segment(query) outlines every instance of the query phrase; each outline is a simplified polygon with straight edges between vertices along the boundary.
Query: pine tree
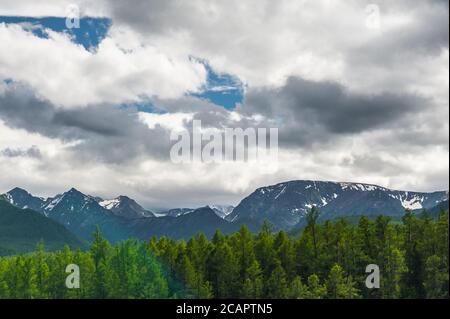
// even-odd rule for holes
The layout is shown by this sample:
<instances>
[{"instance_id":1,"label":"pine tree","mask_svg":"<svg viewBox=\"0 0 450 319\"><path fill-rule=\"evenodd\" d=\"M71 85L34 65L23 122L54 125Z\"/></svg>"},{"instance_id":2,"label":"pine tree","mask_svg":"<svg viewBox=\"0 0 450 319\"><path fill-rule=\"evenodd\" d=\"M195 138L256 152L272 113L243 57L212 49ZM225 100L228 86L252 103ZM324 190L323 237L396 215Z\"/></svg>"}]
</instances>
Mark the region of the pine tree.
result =
<instances>
[{"instance_id":1,"label":"pine tree","mask_svg":"<svg viewBox=\"0 0 450 319\"><path fill-rule=\"evenodd\" d=\"M95 295L99 298L104 298L108 297L108 278L111 278L111 274L109 272L108 262L107 260L110 248L109 244L100 232L100 228L97 226L95 231L93 235L93 241L91 245L91 254L92 254L95 266L95 280L94 278L95 286Z\"/></svg>"},{"instance_id":2,"label":"pine tree","mask_svg":"<svg viewBox=\"0 0 450 319\"><path fill-rule=\"evenodd\" d=\"M49 297L49 287L48 283L49 279L50 271L49 267L46 261L46 256L44 242L40 241L37 246L36 250L37 250L33 257L32 263L33 261L33 267L36 271L36 282L38 293L39 298L44 299Z\"/></svg>"},{"instance_id":3,"label":"pine tree","mask_svg":"<svg viewBox=\"0 0 450 319\"><path fill-rule=\"evenodd\" d=\"M448 285L449 287L449 278L448 269L446 268L445 261L438 256L434 255L427 259L425 269L426 274L425 277L424 287L426 291L426 297L430 299L449 299Z\"/></svg>"},{"instance_id":4,"label":"pine tree","mask_svg":"<svg viewBox=\"0 0 450 319\"><path fill-rule=\"evenodd\" d=\"M307 231L310 231L311 233L312 238L313 242L314 255L317 260L318 257L318 236L316 227L317 225L317 221L320 215L320 213L316 206L313 206L306 215L307 225Z\"/></svg>"},{"instance_id":5,"label":"pine tree","mask_svg":"<svg viewBox=\"0 0 450 319\"><path fill-rule=\"evenodd\" d=\"M350 276L346 275L343 269L340 265L336 264L331 270L327 281L328 295L330 299L353 299L358 297L358 291L354 288L355 284Z\"/></svg>"},{"instance_id":6,"label":"pine tree","mask_svg":"<svg viewBox=\"0 0 450 319\"><path fill-rule=\"evenodd\" d=\"M208 273L214 288L214 294L216 298L238 298L239 274L239 266L238 261L230 246L223 240L219 240L217 245L213 251L208 262Z\"/></svg>"},{"instance_id":7,"label":"pine tree","mask_svg":"<svg viewBox=\"0 0 450 319\"><path fill-rule=\"evenodd\" d=\"M325 285L321 285L319 277L315 274L314 274L308 277L308 287L305 295L305 299L322 299L326 297L327 293L327 289Z\"/></svg>"},{"instance_id":8,"label":"pine tree","mask_svg":"<svg viewBox=\"0 0 450 319\"><path fill-rule=\"evenodd\" d=\"M285 270L288 279L292 279L295 275L296 269L296 263L295 259L296 259L294 246L292 240L288 236L286 232L280 231L275 239L274 247L276 247L277 258L281 263L282 268Z\"/></svg>"},{"instance_id":9,"label":"pine tree","mask_svg":"<svg viewBox=\"0 0 450 319\"><path fill-rule=\"evenodd\" d=\"M241 290L240 297L246 299L258 299L262 297L263 291L263 281L261 268L255 259L246 271L246 276L243 283Z\"/></svg>"},{"instance_id":10,"label":"pine tree","mask_svg":"<svg viewBox=\"0 0 450 319\"><path fill-rule=\"evenodd\" d=\"M257 237L255 244L255 253L257 260L260 265L263 272L264 278L268 278L277 265L277 259L276 252L274 246L274 240L271 228L269 224L265 222L262 227Z\"/></svg>"},{"instance_id":11,"label":"pine tree","mask_svg":"<svg viewBox=\"0 0 450 319\"><path fill-rule=\"evenodd\" d=\"M289 297L291 299L303 299L308 298L308 291L307 287L303 284L300 276L296 276L290 286Z\"/></svg>"},{"instance_id":12,"label":"pine tree","mask_svg":"<svg viewBox=\"0 0 450 319\"><path fill-rule=\"evenodd\" d=\"M267 298L282 299L286 299L289 295L289 291L287 283L287 277L285 272L282 267L280 262L278 262L274 270L270 276L266 283L265 291L265 295Z\"/></svg>"}]
</instances>

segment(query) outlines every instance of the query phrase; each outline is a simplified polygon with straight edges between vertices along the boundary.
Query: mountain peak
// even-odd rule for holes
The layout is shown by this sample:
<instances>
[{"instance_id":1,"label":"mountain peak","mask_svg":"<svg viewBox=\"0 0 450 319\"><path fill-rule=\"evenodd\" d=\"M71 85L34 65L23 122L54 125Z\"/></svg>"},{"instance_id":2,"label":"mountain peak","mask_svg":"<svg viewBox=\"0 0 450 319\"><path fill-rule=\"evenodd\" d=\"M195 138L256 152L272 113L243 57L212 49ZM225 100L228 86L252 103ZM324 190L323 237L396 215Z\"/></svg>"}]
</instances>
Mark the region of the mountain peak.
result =
<instances>
[{"instance_id":1,"label":"mountain peak","mask_svg":"<svg viewBox=\"0 0 450 319\"><path fill-rule=\"evenodd\" d=\"M84 195L84 194L80 192L80 191L75 188L72 187L70 190L65 193L66 194L80 194Z\"/></svg>"},{"instance_id":2,"label":"mountain peak","mask_svg":"<svg viewBox=\"0 0 450 319\"><path fill-rule=\"evenodd\" d=\"M113 213L116 216L128 219L136 219L150 217L154 217L154 214L150 211L146 210L134 200L126 196L122 195L110 200L104 200L98 203L99 205Z\"/></svg>"},{"instance_id":3,"label":"mountain peak","mask_svg":"<svg viewBox=\"0 0 450 319\"><path fill-rule=\"evenodd\" d=\"M8 193L19 193L30 194L29 192L24 189L19 187L16 187L7 192Z\"/></svg>"},{"instance_id":4,"label":"mountain peak","mask_svg":"<svg viewBox=\"0 0 450 319\"><path fill-rule=\"evenodd\" d=\"M9 203L21 208L29 208L35 210L39 210L44 200L41 198L33 196L29 192L24 189L16 187L11 190L3 195L3 196Z\"/></svg>"},{"instance_id":5,"label":"mountain peak","mask_svg":"<svg viewBox=\"0 0 450 319\"><path fill-rule=\"evenodd\" d=\"M362 183L347 183L319 181L297 180L259 188L240 203L226 219L230 221L236 221L244 219L269 220L276 226L283 229L288 229L301 222L309 209L314 206L319 208L324 218L333 219L346 216L371 215L378 215L383 214L391 216L403 216L405 209L413 210L433 207L440 202L448 198L448 192L437 192L431 193L391 190L377 185Z\"/></svg>"}]
</instances>

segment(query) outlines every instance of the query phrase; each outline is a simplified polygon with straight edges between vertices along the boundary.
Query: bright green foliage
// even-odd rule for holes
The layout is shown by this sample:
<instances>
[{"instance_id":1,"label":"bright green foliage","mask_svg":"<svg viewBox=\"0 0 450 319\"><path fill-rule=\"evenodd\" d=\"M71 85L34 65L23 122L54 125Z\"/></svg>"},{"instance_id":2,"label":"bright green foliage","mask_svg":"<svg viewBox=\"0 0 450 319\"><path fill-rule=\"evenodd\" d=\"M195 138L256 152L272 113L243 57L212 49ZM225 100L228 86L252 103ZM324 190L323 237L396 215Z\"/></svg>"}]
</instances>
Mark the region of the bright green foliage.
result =
<instances>
[{"instance_id":1,"label":"bright green foliage","mask_svg":"<svg viewBox=\"0 0 450 319\"><path fill-rule=\"evenodd\" d=\"M305 298L306 299L324 299L327 294L327 287L324 285L320 285L320 280L318 276L314 274L308 277L308 287L306 291Z\"/></svg>"},{"instance_id":2,"label":"bright green foliage","mask_svg":"<svg viewBox=\"0 0 450 319\"><path fill-rule=\"evenodd\" d=\"M388 217L378 217L374 221L363 216L355 226L345 220L318 222L318 211L314 210L307 216L308 223L299 237L293 237L283 231L275 233L268 224L264 224L259 234L252 234L246 226L235 234L225 235L218 231L210 241L202 233L187 241L175 241L165 237L151 239L146 243L130 240L111 246L97 229L89 252L74 251L66 247L61 252L46 253L42 244L30 255L0 258L0 298L244 298L341 299L364 298L448 298L449 276L448 213L442 214L436 221L424 215L419 217L409 212L405 214L402 224L392 223ZM67 289L65 285L67 265L72 263L80 266L81 280L81 289ZM368 264L376 264L380 267L381 289L369 289L364 285L368 275L365 271Z\"/></svg>"},{"instance_id":3,"label":"bright green foliage","mask_svg":"<svg viewBox=\"0 0 450 319\"><path fill-rule=\"evenodd\" d=\"M147 244L129 240L112 247L97 230L90 252L71 251L67 246L61 252L45 252L43 244L39 244L36 252L28 255L13 257L0 258L0 298L14 298L41 299L54 298L59 299L76 298L167 298L176 296L185 297L183 289L175 290L169 287L170 276L166 275L162 266L157 260ZM66 279L68 275L65 268L70 264L78 265L80 269L80 289L67 289L66 284Z\"/></svg>"},{"instance_id":4,"label":"bright green foliage","mask_svg":"<svg viewBox=\"0 0 450 319\"><path fill-rule=\"evenodd\" d=\"M331 269L328 279L327 283L328 291L328 297L334 299L351 299L359 297L358 291L354 288L355 284L352 279L351 276L347 276L344 271L342 267L337 264Z\"/></svg>"}]
</instances>

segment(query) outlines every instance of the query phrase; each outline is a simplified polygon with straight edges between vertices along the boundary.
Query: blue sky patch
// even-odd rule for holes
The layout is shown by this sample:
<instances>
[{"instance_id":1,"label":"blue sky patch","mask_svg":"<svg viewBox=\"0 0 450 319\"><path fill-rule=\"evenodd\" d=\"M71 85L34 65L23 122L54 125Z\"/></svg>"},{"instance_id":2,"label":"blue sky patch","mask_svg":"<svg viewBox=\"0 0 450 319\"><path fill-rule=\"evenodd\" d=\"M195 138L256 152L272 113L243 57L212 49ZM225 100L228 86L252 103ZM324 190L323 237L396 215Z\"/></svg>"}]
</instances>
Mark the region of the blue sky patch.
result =
<instances>
[{"instance_id":1,"label":"blue sky patch","mask_svg":"<svg viewBox=\"0 0 450 319\"><path fill-rule=\"evenodd\" d=\"M190 94L193 96L201 98L230 110L234 109L238 103L242 103L243 99L245 86L240 79L232 75L223 73L223 74L215 72L206 60L196 59L198 61L202 63L207 71L207 83L201 92Z\"/></svg>"},{"instance_id":2,"label":"blue sky patch","mask_svg":"<svg viewBox=\"0 0 450 319\"><path fill-rule=\"evenodd\" d=\"M136 112L154 113L159 114L163 114L167 113L166 111L161 109L156 106L150 101L147 99L145 99L141 102L136 102L124 103L120 105L120 109L130 109L138 111Z\"/></svg>"},{"instance_id":3,"label":"blue sky patch","mask_svg":"<svg viewBox=\"0 0 450 319\"><path fill-rule=\"evenodd\" d=\"M31 17L5 16L0 16L0 23L13 24L20 24L35 35L42 38L48 38L47 29L68 34L74 43L82 45L86 50L95 51L99 44L107 35L112 22L109 18L96 18L84 17L80 19L80 28L68 28L66 25L66 17L43 17L39 18ZM207 72L207 83L199 93L192 93L189 95L203 99L229 110L234 109L238 103L242 103L245 89L244 83L236 76L229 74L216 72L210 65L207 60L193 57L191 58L203 64ZM157 113L159 110L149 103L143 103L138 105L131 105L141 111L146 112Z\"/></svg>"},{"instance_id":4,"label":"blue sky patch","mask_svg":"<svg viewBox=\"0 0 450 319\"><path fill-rule=\"evenodd\" d=\"M87 50L91 51L96 49L101 41L105 38L111 25L111 20L107 18L94 18L86 17L80 18L80 28L68 28L66 25L66 18L62 17L45 17L41 18L27 17L0 16L0 23L13 24L21 24L27 29L35 35L42 38L47 38L48 36L44 29L49 29L58 32L63 32L70 35L73 40L73 42L82 45Z\"/></svg>"}]
</instances>

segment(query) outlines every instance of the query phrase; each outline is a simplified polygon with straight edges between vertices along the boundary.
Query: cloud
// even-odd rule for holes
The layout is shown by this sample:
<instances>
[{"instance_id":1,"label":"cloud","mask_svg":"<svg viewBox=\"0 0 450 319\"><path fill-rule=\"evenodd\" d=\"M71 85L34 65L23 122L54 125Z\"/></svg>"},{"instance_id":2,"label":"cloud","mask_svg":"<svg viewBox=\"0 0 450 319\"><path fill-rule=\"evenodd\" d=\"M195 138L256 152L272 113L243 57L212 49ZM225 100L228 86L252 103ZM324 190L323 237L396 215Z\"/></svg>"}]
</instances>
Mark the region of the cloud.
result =
<instances>
[{"instance_id":1,"label":"cloud","mask_svg":"<svg viewBox=\"0 0 450 319\"><path fill-rule=\"evenodd\" d=\"M0 97L0 116L9 127L26 130L31 133L35 133L71 144L70 148L74 150L79 157L85 160L98 160L104 162L121 162L134 160L138 157L168 158L170 143L170 131L166 128L158 126L151 129L140 121L137 111L116 108L109 105L101 105L91 106L79 109L66 109L58 108L50 102L37 97L28 87L15 83L10 85Z\"/></svg>"},{"instance_id":2,"label":"cloud","mask_svg":"<svg viewBox=\"0 0 450 319\"><path fill-rule=\"evenodd\" d=\"M266 86L282 86L288 77L297 76L312 80L332 80L340 82L353 89L368 90L393 90L391 78L404 74L401 80L419 84L429 81L428 77L415 78L403 73L404 69L431 57L439 57L442 51L448 48L448 6L442 1L422 1L413 5L407 1L377 1L380 11L380 30L373 30L365 26L369 13L365 10L372 1L294 1L286 0L278 1L262 0L214 2L203 0L195 0L187 2L168 0L137 0L132 7L116 0L110 0L106 4L109 14L118 26L127 26L140 35L144 41L169 46L173 52L185 52L207 59L215 69L237 75L251 87ZM367 83L360 83L364 75Z\"/></svg>"},{"instance_id":3,"label":"cloud","mask_svg":"<svg viewBox=\"0 0 450 319\"><path fill-rule=\"evenodd\" d=\"M331 82L317 82L291 77L287 81L285 86L275 89L269 88L263 89L249 90L245 103L239 110L246 115L260 114L265 118L279 121L281 136L299 145L306 143L312 143L328 138L337 138L343 134L356 134L397 125L401 121L415 115L424 109L434 109L434 103L422 97L408 94L395 94L389 93L368 95L350 92L340 84Z\"/></svg>"},{"instance_id":4,"label":"cloud","mask_svg":"<svg viewBox=\"0 0 450 319\"><path fill-rule=\"evenodd\" d=\"M41 158L41 153L38 147L34 145L34 146L31 147L27 149L16 149L6 148L2 150L0 150L0 156L11 157L11 158L20 157Z\"/></svg>"},{"instance_id":5,"label":"cloud","mask_svg":"<svg viewBox=\"0 0 450 319\"><path fill-rule=\"evenodd\" d=\"M150 45L143 45L139 42L133 43L133 34L117 29L99 44L96 52L86 51L83 47L72 42L68 35L48 30L49 39L39 37L17 25L0 24L0 43L9 50L0 50L0 79L12 79L29 84L37 93L58 106L67 108L82 107L91 104L132 102L155 96L163 98L175 98L183 96L188 92L199 92L206 81L206 71L203 65L186 55L172 55Z\"/></svg>"},{"instance_id":6,"label":"cloud","mask_svg":"<svg viewBox=\"0 0 450 319\"><path fill-rule=\"evenodd\" d=\"M19 16L47 17L64 16L67 14L69 6L77 5L80 9L81 16L102 17L106 15L105 6L105 2L102 0L90 1L92 0L40 0L38 4L32 0L23 0L19 2L12 0L3 0L0 6L0 15Z\"/></svg>"},{"instance_id":7,"label":"cloud","mask_svg":"<svg viewBox=\"0 0 450 319\"><path fill-rule=\"evenodd\" d=\"M366 5L373 1L250 0L208 1L135 0L132 5L115 0L105 0L100 2L76 1L87 14L109 17L113 24L96 52L89 52L62 33L49 32L49 39L38 38L20 26L0 25L0 40L5 50L0 51L0 165L0 189L22 186L40 195L51 195L71 187L108 198L123 193L134 197L148 207L200 206L211 203L234 204L260 186L296 179L305 179L367 182L400 189L417 190L448 189L449 161L448 85L449 53L447 22L449 5L444 1L378 1L381 15L380 29L366 28ZM279 166L267 162L264 167L237 163L175 165L168 158L171 144L169 134L171 129L191 128L192 120L202 120L202 127L219 130L228 127L278 127L280 134ZM245 88L243 102L232 112L198 97L208 84L208 72L199 60L206 61L217 74L234 74ZM17 5L7 0L0 5L0 14L64 16L61 2L45 1L39 6L26 0ZM139 105L151 104L157 113L139 113ZM40 157L26 156L34 144L39 148Z\"/></svg>"}]
</instances>

